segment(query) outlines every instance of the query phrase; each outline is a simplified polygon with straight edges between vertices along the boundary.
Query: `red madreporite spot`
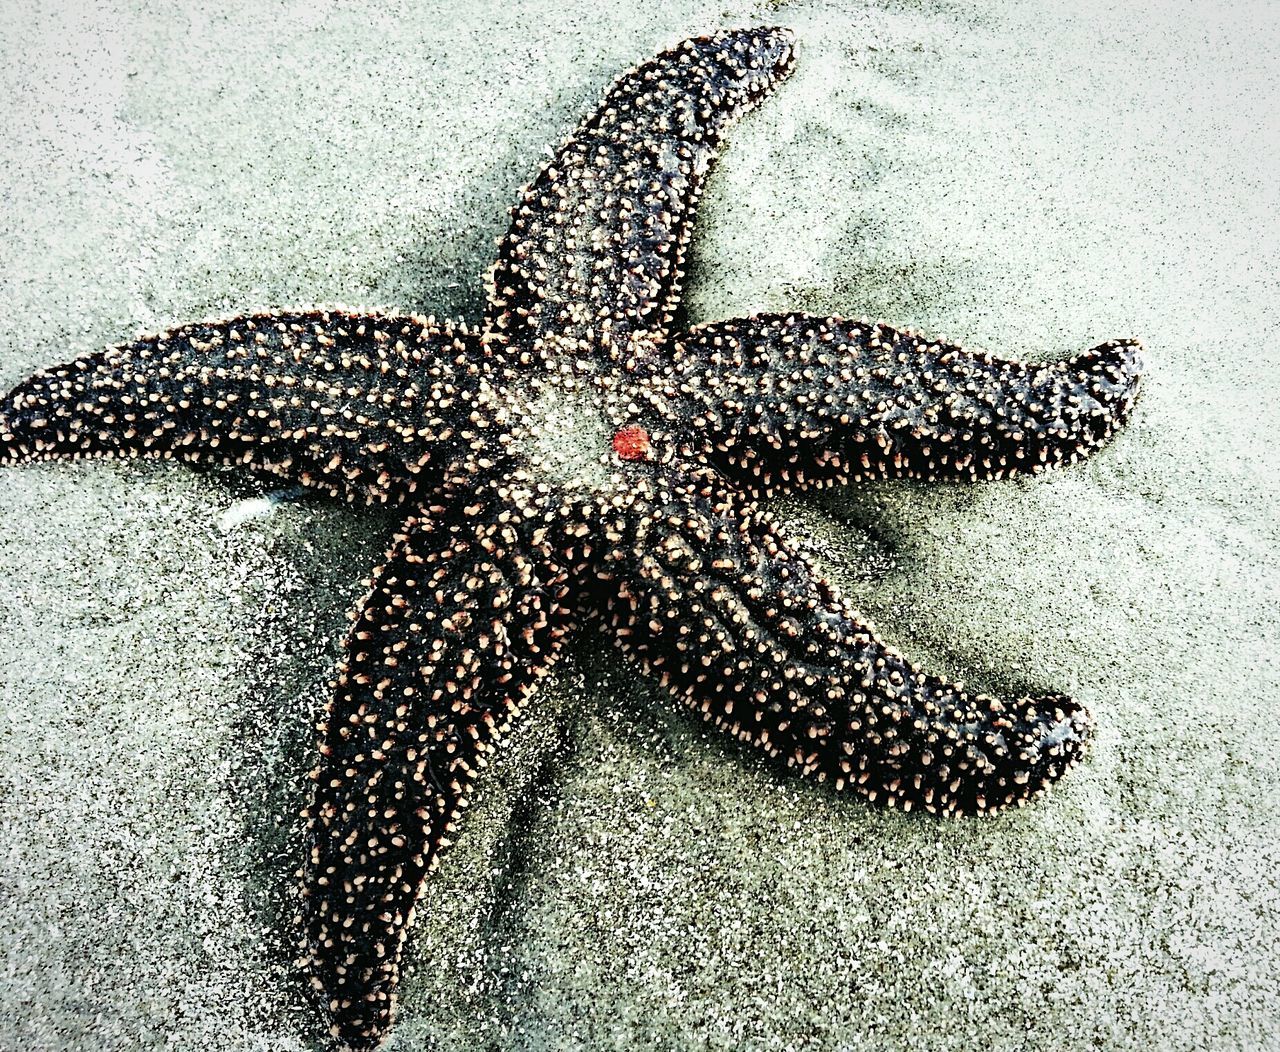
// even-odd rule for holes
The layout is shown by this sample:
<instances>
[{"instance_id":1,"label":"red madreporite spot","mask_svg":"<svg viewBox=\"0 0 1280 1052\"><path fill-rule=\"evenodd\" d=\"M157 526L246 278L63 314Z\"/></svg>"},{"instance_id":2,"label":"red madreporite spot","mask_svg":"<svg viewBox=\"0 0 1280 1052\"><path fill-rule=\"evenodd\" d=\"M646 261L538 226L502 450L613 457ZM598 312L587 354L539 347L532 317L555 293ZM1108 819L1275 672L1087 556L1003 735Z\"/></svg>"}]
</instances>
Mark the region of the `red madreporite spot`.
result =
<instances>
[{"instance_id":1,"label":"red madreporite spot","mask_svg":"<svg viewBox=\"0 0 1280 1052\"><path fill-rule=\"evenodd\" d=\"M617 431L612 438L612 448L623 460L634 460L645 459L648 455L650 448L650 436L644 428L637 426L628 426Z\"/></svg>"}]
</instances>

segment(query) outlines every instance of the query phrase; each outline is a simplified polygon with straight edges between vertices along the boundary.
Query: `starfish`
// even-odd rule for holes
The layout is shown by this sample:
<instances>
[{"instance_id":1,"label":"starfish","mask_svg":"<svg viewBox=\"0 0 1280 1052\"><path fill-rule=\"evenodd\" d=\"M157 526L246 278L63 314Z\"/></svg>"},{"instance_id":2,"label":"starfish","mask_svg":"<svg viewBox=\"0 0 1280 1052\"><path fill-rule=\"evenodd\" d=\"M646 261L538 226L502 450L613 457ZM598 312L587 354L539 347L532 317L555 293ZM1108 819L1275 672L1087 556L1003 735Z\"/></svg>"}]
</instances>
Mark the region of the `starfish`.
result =
<instances>
[{"instance_id":1,"label":"starfish","mask_svg":"<svg viewBox=\"0 0 1280 1052\"><path fill-rule=\"evenodd\" d=\"M357 502L395 504L407 515L355 616L320 724L298 916L305 966L342 1046L376 1048L391 1028L403 945L422 883L456 833L475 777L575 631L603 635L713 725L796 770L889 807L945 814L992 812L1028 802L1080 761L1092 724L1083 706L1060 694L1000 701L925 672L883 642L759 505L770 494L872 479L988 480L1073 462L1100 446L1129 414L1143 366L1137 341L1110 341L1072 359L1036 365L989 356L870 321L778 313L672 331L695 208L726 127L764 98L793 65L792 34L767 26L687 40L621 76L519 197L487 283L488 313L478 329L422 317L317 310L253 315L186 325L39 372L0 400L0 464L82 457L152 457L242 465Z\"/></svg>"}]
</instances>

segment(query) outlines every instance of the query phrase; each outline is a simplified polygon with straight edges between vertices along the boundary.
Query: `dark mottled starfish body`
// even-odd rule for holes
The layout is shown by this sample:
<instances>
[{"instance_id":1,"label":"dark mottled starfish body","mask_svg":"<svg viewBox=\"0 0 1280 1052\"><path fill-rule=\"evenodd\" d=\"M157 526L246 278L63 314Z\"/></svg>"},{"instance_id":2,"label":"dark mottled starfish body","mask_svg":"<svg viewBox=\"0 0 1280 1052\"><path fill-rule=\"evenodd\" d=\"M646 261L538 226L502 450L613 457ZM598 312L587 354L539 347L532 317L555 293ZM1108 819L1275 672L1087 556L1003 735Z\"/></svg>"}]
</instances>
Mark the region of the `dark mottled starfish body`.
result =
<instances>
[{"instance_id":1,"label":"dark mottled starfish body","mask_svg":"<svg viewBox=\"0 0 1280 1052\"><path fill-rule=\"evenodd\" d=\"M779 532L756 498L797 487L872 478L991 479L1070 462L1099 446L1128 414L1142 367L1135 342L1109 343L1070 361L1032 366L971 353L877 324L788 314L725 322L669 335L696 198L725 126L767 92L792 63L789 33L759 28L688 41L625 75L522 195L492 274L489 314L481 331L415 318L324 312L254 316L184 327L34 375L0 402L0 463L98 455L155 456L243 464L359 501L406 503L412 510L356 616L322 724L299 921L306 933L305 963L345 1046L372 1048L390 1028L401 949L422 881L452 836L477 770L575 628L604 633L712 723L802 771L891 806L945 814L991 811L1024 803L1078 762L1089 732L1086 712L1062 695L1003 702L927 675L886 645Z\"/></svg>"}]
</instances>

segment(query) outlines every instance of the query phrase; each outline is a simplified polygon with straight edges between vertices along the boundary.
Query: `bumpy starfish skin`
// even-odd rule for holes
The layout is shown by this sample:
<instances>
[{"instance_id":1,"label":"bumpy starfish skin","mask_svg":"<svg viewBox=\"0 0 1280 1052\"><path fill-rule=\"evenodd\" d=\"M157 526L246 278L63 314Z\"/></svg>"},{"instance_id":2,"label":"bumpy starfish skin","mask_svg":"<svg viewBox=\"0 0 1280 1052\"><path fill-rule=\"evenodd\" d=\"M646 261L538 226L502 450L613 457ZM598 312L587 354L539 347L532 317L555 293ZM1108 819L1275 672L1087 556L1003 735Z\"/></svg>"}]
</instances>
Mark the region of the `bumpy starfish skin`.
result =
<instances>
[{"instance_id":1,"label":"bumpy starfish skin","mask_svg":"<svg viewBox=\"0 0 1280 1052\"><path fill-rule=\"evenodd\" d=\"M389 1028L400 951L422 879L451 836L476 770L556 657L568 623L566 578L544 545L533 554L527 537L511 525L511 506L487 485L478 492L454 494L454 507L426 509L427 518L410 520L395 540L352 629L327 713L319 728L323 759L311 808L312 842L303 872L307 897L304 915L311 973L349 1045L372 1043ZM436 524L448 511L463 517Z\"/></svg>"},{"instance_id":2,"label":"bumpy starfish skin","mask_svg":"<svg viewBox=\"0 0 1280 1052\"><path fill-rule=\"evenodd\" d=\"M516 206L489 280L488 338L507 361L528 362L531 352L541 357L564 353L597 354L614 362L631 348L661 343L679 298L685 251L703 182L725 129L739 114L759 102L792 64L791 35L766 31L687 41L618 78L592 116L585 120L529 185Z\"/></svg>"},{"instance_id":3,"label":"bumpy starfish skin","mask_svg":"<svg viewBox=\"0 0 1280 1052\"><path fill-rule=\"evenodd\" d=\"M421 482L440 482L444 449L456 442L473 400L480 367L479 334L427 318L352 315L338 310L258 315L187 325L156 336L139 339L34 375L0 402L0 464L63 458L149 456L248 466L363 503L406 501Z\"/></svg>"},{"instance_id":4,"label":"bumpy starfish skin","mask_svg":"<svg viewBox=\"0 0 1280 1052\"><path fill-rule=\"evenodd\" d=\"M1140 345L1134 340L1112 341L1067 361L1031 365L970 352L881 324L787 314L703 325L671 341L668 364L654 373L652 389L681 415L691 416L693 426L715 436L711 460L765 495L790 487L897 477L988 480L1072 462L1101 445L1125 418L1143 367Z\"/></svg>"},{"instance_id":5,"label":"bumpy starfish skin","mask_svg":"<svg viewBox=\"0 0 1280 1052\"><path fill-rule=\"evenodd\" d=\"M977 354L865 321L774 314L668 334L698 193L726 124L765 95L791 65L790 33L765 27L687 41L624 76L520 198L491 276L489 313L482 331L423 319L320 311L247 317L184 327L36 374L0 401L0 464L89 455L152 456L241 464L359 501L405 504L412 512L358 610L322 721L298 922L305 935L304 962L344 1047L374 1048L391 1027L401 952L421 884L454 834L474 777L573 629L603 634L715 725L807 774L891 806L943 814L988 812L1027 802L1079 761L1091 726L1082 706L1059 694L1001 702L924 673L877 637L756 504L758 497L790 488L876 478L995 479L1071 462L1098 447L1128 415L1143 367L1136 342L1114 341L1069 361L1034 366Z\"/></svg>"}]
</instances>

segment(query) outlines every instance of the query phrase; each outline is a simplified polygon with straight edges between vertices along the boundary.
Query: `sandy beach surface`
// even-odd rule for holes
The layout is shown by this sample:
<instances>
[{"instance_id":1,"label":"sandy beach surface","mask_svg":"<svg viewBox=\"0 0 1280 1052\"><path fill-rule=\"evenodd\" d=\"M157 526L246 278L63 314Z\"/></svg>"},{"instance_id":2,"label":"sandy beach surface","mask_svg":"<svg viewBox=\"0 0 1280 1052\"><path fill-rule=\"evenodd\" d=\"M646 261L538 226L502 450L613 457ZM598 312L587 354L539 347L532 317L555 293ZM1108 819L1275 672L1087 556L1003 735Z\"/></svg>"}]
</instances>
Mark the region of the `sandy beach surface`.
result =
<instances>
[{"instance_id":1,"label":"sandy beach surface","mask_svg":"<svg viewBox=\"0 0 1280 1052\"><path fill-rule=\"evenodd\" d=\"M777 512L887 638L928 667L994 692L1068 690L1094 710L1098 740L1086 764L1036 806L990 820L949 822L890 814L780 773L704 727L591 639L582 640L490 768L459 839L421 899L391 1052L430 1050L1260 1050L1280 1048L1280 396L1280 17L1273 4L908 2L418 3L359 0L218 4L12 0L0 9L0 388L45 365L187 319L310 303L396 308L478 320L481 279L518 188L620 71L680 38L736 24L785 23L799 36L797 73L735 130L709 185L697 232L686 308L691 322L788 308L871 316L1023 358L1067 356L1115 335L1144 339L1151 371L1132 425L1091 461L1040 479L982 486L880 484L776 503ZM397 517L307 500L224 533L218 517L262 486L237 474L141 464L73 464L16 469L0 475L0 1050L302 1050L322 1047L319 1021L292 972L287 905L314 720L352 606Z\"/></svg>"}]
</instances>

